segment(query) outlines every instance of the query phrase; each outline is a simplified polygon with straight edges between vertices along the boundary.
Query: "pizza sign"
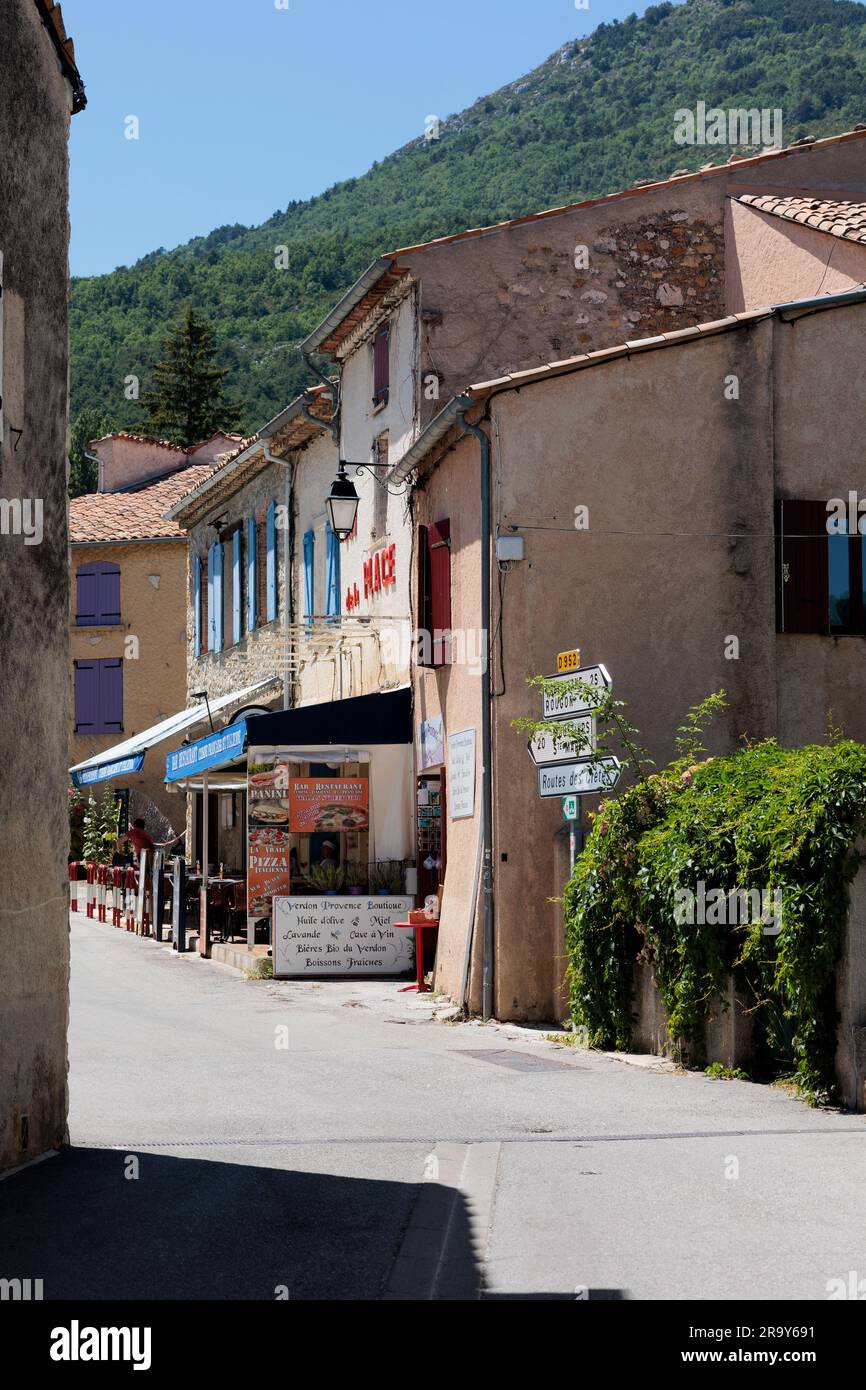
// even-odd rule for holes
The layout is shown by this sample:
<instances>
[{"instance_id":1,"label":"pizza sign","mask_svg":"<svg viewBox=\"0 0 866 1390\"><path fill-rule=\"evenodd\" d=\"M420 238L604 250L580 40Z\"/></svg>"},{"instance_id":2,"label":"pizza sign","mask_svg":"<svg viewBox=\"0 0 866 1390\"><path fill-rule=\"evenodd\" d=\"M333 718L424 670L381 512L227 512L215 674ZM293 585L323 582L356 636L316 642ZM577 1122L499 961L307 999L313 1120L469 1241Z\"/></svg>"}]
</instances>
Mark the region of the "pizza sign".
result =
<instances>
[{"instance_id":1,"label":"pizza sign","mask_svg":"<svg viewBox=\"0 0 866 1390\"><path fill-rule=\"evenodd\" d=\"M292 832L304 834L330 831L335 832L366 829L369 825L368 802L368 780L364 778L292 778L289 787L289 827Z\"/></svg>"}]
</instances>

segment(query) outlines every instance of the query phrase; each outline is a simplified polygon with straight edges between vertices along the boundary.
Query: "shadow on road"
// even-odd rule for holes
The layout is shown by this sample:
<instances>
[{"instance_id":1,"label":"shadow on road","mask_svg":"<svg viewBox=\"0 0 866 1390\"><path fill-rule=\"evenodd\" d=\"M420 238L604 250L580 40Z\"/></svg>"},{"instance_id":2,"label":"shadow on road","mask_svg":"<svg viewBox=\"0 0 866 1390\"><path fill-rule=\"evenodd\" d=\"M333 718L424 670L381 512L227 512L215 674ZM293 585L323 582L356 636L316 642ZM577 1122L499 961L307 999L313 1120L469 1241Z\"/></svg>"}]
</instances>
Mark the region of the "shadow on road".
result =
<instances>
[{"instance_id":1,"label":"shadow on road","mask_svg":"<svg viewBox=\"0 0 866 1390\"><path fill-rule=\"evenodd\" d=\"M274 1300L282 1288L291 1300L374 1300L380 1298L421 1185L334 1176L139 1153L137 1178L127 1177L130 1155L118 1150L73 1148L0 1184L0 1279L42 1279L44 1299ZM465 1201L456 1191L452 1220L466 1228L460 1247L473 1259Z\"/></svg>"}]
</instances>

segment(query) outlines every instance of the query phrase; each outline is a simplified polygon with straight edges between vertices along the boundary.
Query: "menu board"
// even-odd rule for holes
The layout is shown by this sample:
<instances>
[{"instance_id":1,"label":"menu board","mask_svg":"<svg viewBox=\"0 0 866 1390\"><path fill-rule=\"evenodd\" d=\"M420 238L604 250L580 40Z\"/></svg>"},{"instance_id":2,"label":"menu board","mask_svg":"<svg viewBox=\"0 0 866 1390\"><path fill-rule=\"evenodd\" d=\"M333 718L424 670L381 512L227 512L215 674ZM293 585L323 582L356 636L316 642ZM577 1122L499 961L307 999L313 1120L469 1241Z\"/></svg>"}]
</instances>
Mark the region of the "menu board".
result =
<instances>
[{"instance_id":1,"label":"menu board","mask_svg":"<svg viewBox=\"0 0 866 1390\"><path fill-rule=\"evenodd\" d=\"M392 923L405 919L415 900L406 896L284 896L274 898L273 951L274 978L361 977L368 976L398 977L414 970L414 931L406 929L395 929Z\"/></svg>"},{"instance_id":2,"label":"menu board","mask_svg":"<svg viewBox=\"0 0 866 1390\"><path fill-rule=\"evenodd\" d=\"M288 796L289 825L292 832L304 834L323 832L355 831L366 829L369 824L368 801L368 780L364 778L292 778L289 783Z\"/></svg>"},{"instance_id":3,"label":"menu board","mask_svg":"<svg viewBox=\"0 0 866 1390\"><path fill-rule=\"evenodd\" d=\"M453 820L473 817L475 806L476 732L474 728L448 735L448 766L447 797L450 814Z\"/></svg>"},{"instance_id":4,"label":"menu board","mask_svg":"<svg viewBox=\"0 0 866 1390\"><path fill-rule=\"evenodd\" d=\"M289 768L286 762L277 762L274 749L250 747L248 762L248 915L253 920L271 916L271 900L274 895L287 893L290 889L290 841L288 829L288 808Z\"/></svg>"}]
</instances>

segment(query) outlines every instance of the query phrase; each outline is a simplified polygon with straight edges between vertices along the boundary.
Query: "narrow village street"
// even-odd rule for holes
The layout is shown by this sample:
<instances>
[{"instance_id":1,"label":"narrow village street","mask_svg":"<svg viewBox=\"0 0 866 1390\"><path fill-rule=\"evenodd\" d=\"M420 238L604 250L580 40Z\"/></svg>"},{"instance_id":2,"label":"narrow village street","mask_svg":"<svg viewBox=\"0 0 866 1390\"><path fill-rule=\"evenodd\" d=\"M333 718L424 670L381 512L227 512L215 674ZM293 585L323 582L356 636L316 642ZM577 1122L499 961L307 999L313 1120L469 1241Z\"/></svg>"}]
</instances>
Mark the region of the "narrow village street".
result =
<instances>
[{"instance_id":1,"label":"narrow village street","mask_svg":"<svg viewBox=\"0 0 866 1390\"><path fill-rule=\"evenodd\" d=\"M548 1043L538 1029L448 1023L449 1006L399 991L394 982L280 983L248 980L238 972L75 915L72 928L69 1149L0 1185L0 1223L7 1260L23 1277L41 1277L46 1299L248 1299L515 1298L604 1299L827 1299L829 1281L866 1271L866 1196L861 1179L866 1133L864 1117L809 1109L780 1089L677 1072L657 1058L623 1060Z\"/></svg>"}]
</instances>

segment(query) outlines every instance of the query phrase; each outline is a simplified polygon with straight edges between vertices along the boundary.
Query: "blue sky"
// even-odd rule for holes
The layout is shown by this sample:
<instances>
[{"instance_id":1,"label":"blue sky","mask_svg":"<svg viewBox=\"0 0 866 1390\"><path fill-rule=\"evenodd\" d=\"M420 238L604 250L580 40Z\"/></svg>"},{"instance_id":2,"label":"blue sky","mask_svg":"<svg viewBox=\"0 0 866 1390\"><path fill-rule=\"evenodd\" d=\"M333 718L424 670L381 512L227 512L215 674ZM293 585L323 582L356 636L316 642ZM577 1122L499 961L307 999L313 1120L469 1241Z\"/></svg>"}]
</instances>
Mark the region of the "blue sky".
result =
<instances>
[{"instance_id":1,"label":"blue sky","mask_svg":"<svg viewBox=\"0 0 866 1390\"><path fill-rule=\"evenodd\" d=\"M87 88L88 108L74 118L71 145L72 272L83 276L109 271L163 245L167 249L225 223L258 224L293 199L305 199L344 178L361 174L374 162L422 132L427 115L448 116L535 66L566 41L586 34L600 23L646 7L617 0L589 0L590 9L577 9L573 0L288 0L289 10L278 10L274 0L64 0L64 15ZM124 138L125 119L139 117L139 139Z\"/></svg>"}]
</instances>

